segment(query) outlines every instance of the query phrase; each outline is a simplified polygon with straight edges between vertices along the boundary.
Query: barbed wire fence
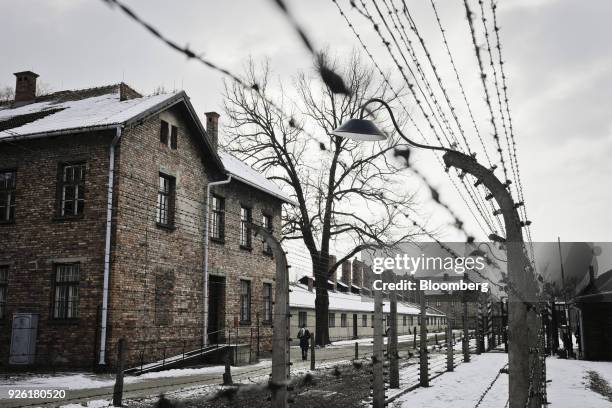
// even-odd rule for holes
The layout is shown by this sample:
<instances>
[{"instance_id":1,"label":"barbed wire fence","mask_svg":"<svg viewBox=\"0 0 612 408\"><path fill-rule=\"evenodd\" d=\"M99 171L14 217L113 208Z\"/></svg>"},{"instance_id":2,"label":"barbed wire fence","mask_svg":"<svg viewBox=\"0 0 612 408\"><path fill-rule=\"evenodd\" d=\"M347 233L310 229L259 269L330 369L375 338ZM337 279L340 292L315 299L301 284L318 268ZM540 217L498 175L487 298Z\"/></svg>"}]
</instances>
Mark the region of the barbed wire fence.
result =
<instances>
[{"instance_id":1,"label":"barbed wire fence","mask_svg":"<svg viewBox=\"0 0 612 408\"><path fill-rule=\"evenodd\" d=\"M411 50L412 46L405 29L396 14L392 24L388 23L375 1L374 6L399 52L399 56L394 59L416 102L428 123L430 128L441 144L443 135L448 145L458 147L460 144L443 109L443 105L435 98L431 84L427 79L419 61L416 56ZM491 7L494 19L494 28L497 44L490 46L483 2L479 1L482 16L483 30L486 40L490 66L494 75L494 82L493 87L496 91L500 118L506 139L510 165L525 220L527 222L527 216L516 156L516 145L513 132L507 93L506 78L502 68L503 63L499 35L499 28L496 21L495 12L496 5L491 1ZM265 94L258 84L248 84L238 76L196 53L187 46L182 46L162 35L158 29L141 19L133 10L117 0L105 0L119 8L134 21L143 26L153 35L173 49L228 77L235 82L264 99L284 117L292 127L298 127L296 119L291 115L286 113L270 98ZM487 76L474 29L473 14L467 0L465 0L466 13L471 31L472 39L481 72L481 79L491 117L491 124L494 130L494 139L496 143L500 161L504 174L506 183L510 186L511 180L506 167L502 147L500 143L493 106L489 94L489 90L486 80ZM201 215L194 216L194 213L199 212L206 203L194 201L190 197L192 209L181 208L176 210L178 222L183 223L179 226L193 236L188 239L196 243L202 241L202 228ZM453 227L464 233L468 242L473 241L473 236L465 231L463 222L450 205L440 200L440 194L421 173L416 170L414 172L426 184L430 191L432 201L440 205L454 220ZM463 183L463 177L459 177L463 185L474 204L480 216L477 222L483 221L494 233L493 223L497 221L500 231L504 231L494 207L493 217L486 213L483 199L473 197L482 195L479 189L477 195ZM322 81L336 93L342 94L348 92L340 76L319 60L319 71ZM439 88L444 95L446 103L452 115L468 153L472 153L463 128L455 114L455 110L446 92L441 79L437 74L437 69L432 60L427 58L433 68ZM142 196L128 190L122 191L122 195L134 200L130 209L137 215L150 217L155 208L142 203ZM144 355L146 350L150 350L152 355L156 356L161 353L165 359L166 353L181 354L176 352L181 349L184 356L185 342L181 345L158 347L152 346L142 348L132 345L128 347L128 351L139 352ZM537 381L546 375L537 376L538 367L545 371L545 364L540 363L541 367L535 364L532 367L529 383L530 384L529 395L545 395L545 381ZM278 7L283 11L299 34L301 39L305 46L314 56L318 55L306 33L292 17L283 1L277 0ZM408 8L404 2L402 9L412 31L417 37L427 56L430 57L424 42L419 34L414 21L408 12ZM380 28L368 11L365 2L361 0L361 9L352 1L351 5L362 15L371 21L376 31L380 34ZM147 297L152 294L144 289L141 293L122 291L121 296L133 296L132 303L143 301L147 305ZM536 359L543 360L543 338L540 330L538 337L538 344L534 347ZM251 339L253 327L242 327L237 329L234 339L237 344L241 340L240 332L247 333L251 330ZM148 244L148 256L161 258L163 248L151 248ZM492 49L496 48L498 52L501 83L498 79ZM226 216L229 221L236 222L241 221L240 214L227 211ZM295 381L304 386L310 384L313 379L310 375L305 375ZM315 136L302 129L305 136L317 142L323 151L325 145ZM133 226L134 229L143 233L146 238L150 232L149 227ZM131 312L152 313L148 308L138 309L130 308ZM391 43L381 36L382 41L392 55ZM83 307L83 313L93 313L99 309L93 307L89 310ZM214 398L226 398L234 392L219 394ZM170 263L159 260L152 262L159 265L172 265ZM405 47L411 57L409 59L400 50ZM156 191L158 186L151 182L147 187ZM437 372L441 363L436 362L431 367ZM275 384L267 384L267 391L273 391ZM398 11L385 2L391 16L393 10ZM444 37L444 31L436 12L437 21ZM479 138L486 153L486 148L474 123ZM407 67L412 79L405 76L405 67ZM408 63L411 59L415 66L414 72ZM445 39L446 47L452 63L452 56ZM355 29L351 22L347 19L348 27ZM531 234L527 228L528 239L531 244ZM136 267L140 264L135 259L132 266ZM499 376L498 375L487 389L487 392ZM304 255L303 262L308 263L309 259ZM334 375L338 372L340 368L334 367ZM264 369L259 369L247 372L254 373ZM231 331L227 331L227 338L231 337ZM500 87L503 91L503 107ZM345 13L340 9L341 14L346 18ZM525 406L530 406L530 398ZM458 81L460 76L455 69ZM134 175L121 175L128 178ZM238 235L229 237L239 239ZM451 344L447 339L447 348ZM145 365L143 356L141 365ZM465 102L469 105L464 93ZM420 93L416 93L415 86ZM400 64L400 59L405 64ZM474 218L478 218L473 212ZM138 329L135 325L132 329ZM172 327L181 328L175 325ZM481 398L476 406L481 402Z\"/></svg>"}]
</instances>

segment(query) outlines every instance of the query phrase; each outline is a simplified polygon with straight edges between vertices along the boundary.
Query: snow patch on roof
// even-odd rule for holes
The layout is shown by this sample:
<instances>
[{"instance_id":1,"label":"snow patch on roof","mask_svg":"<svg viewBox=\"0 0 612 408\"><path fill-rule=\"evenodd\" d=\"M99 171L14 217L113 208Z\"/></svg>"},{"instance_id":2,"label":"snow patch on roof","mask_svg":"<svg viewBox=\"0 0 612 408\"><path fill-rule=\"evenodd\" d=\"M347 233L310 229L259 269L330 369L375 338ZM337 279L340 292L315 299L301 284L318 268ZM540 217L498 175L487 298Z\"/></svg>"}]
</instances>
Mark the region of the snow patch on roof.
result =
<instances>
[{"instance_id":1,"label":"snow patch on roof","mask_svg":"<svg viewBox=\"0 0 612 408\"><path fill-rule=\"evenodd\" d=\"M14 128L8 129L0 132L0 139L9 138L85 128L94 128L121 124L176 96L179 92L142 97L121 101L119 91L106 94L82 99L61 101L52 99L16 107L5 106L0 108L0 123L20 116L52 110L63 109L60 111Z\"/></svg>"},{"instance_id":2,"label":"snow patch on roof","mask_svg":"<svg viewBox=\"0 0 612 408\"><path fill-rule=\"evenodd\" d=\"M226 171L232 175L232 177L263 191L276 197L287 203L296 205L295 201L290 198L287 193L280 189L275 183L268 179L263 175L229 153L220 151L219 155Z\"/></svg>"},{"instance_id":3,"label":"snow patch on roof","mask_svg":"<svg viewBox=\"0 0 612 408\"><path fill-rule=\"evenodd\" d=\"M349 293L344 293L328 291L329 307L329 311L345 311L374 312L374 302L372 298ZM307 287L301 284L291 284L290 301L290 307L315 309L315 293L308 290ZM406 314L417 315L421 312L418 305L405 302L398 302L397 307L397 312L401 314ZM383 313L390 313L390 301L385 301L383 305ZM443 314L433 313L427 310L427 315L434 316L443 316Z\"/></svg>"}]
</instances>

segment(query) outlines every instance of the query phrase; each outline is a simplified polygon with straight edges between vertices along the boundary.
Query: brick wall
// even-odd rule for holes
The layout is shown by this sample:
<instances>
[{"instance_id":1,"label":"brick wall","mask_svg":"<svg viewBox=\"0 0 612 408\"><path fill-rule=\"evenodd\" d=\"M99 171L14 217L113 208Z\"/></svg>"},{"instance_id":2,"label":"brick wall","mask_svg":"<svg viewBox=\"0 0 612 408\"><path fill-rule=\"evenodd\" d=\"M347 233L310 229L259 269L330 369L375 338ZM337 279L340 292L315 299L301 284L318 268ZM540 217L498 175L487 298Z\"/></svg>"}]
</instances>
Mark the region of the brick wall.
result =
<instances>
[{"instance_id":1,"label":"brick wall","mask_svg":"<svg viewBox=\"0 0 612 408\"><path fill-rule=\"evenodd\" d=\"M124 336L128 341L128 365L151 361L200 347L202 343L203 313L202 304L206 186L210 169L188 124L178 109L163 113L125 131L120 147L116 231L112 268L110 311L110 330L108 344L112 358L118 339ZM238 181L227 187L217 187L214 192L226 196L226 243L211 242L209 250L209 270L211 274L225 276L225 327L234 329L234 318L239 312L239 281L241 277L251 280L253 323L255 324L255 312L261 310L261 293L263 281L272 282L275 269L273 260L262 253L262 243L254 239L252 252L240 249L238 243L240 202L250 205L255 221L260 222L261 210L273 215L277 234L280 229L280 202ZM176 180L175 228L162 228L155 223L159 172L173 176ZM175 151L159 142L159 126L162 119L178 127L178 147ZM251 328L242 328L239 333L245 340ZM267 330L261 329L262 337Z\"/></svg>"},{"instance_id":2,"label":"brick wall","mask_svg":"<svg viewBox=\"0 0 612 408\"><path fill-rule=\"evenodd\" d=\"M200 150L202 145L180 107L175 107L124 130L116 154L116 165L106 362L110 368L115 364L117 341L123 336L128 342L128 367L200 347L203 333L202 304L206 186L213 167ZM17 312L34 312L40 315L37 344L37 364L47 364L53 361L71 366L92 367L97 361L104 261L104 247L109 145L116 132L66 136L1 145L0 154L1 168L17 168L16 219L13 224L0 225L0 264L9 264L7 316ZM251 251L240 249L238 242L240 202L251 207L254 221L259 223L263 212L272 215L275 236L280 232L281 201L235 180L229 186L217 187L215 192L226 196L226 243L212 243L210 247L210 273L225 277L224 326L240 333L242 343L249 341L251 326L247 323L235 324L240 302L239 291L241 277L252 281L251 325L256 325L256 313L263 313L263 282L274 283L275 260L262 253L262 242L254 237ZM69 221L55 219L56 191L59 161L86 161L85 208L83 218ZM54 321L50 316L53 287L53 262L80 262L80 318L67 322ZM157 199L160 171L176 178L175 228L159 227L156 222ZM159 141L161 119L178 126L177 150L173 150ZM10 338L10 317L0 321L0 364L7 364ZM272 327L261 322L261 348L269 347Z\"/></svg>"},{"instance_id":3,"label":"brick wall","mask_svg":"<svg viewBox=\"0 0 612 408\"><path fill-rule=\"evenodd\" d=\"M8 362L12 314L23 312L39 314L36 360L38 364L65 364L87 366L91 365L96 348L98 312L101 296L100 290L102 283L108 161L108 147L115 132L99 132L33 140L16 143L0 143L0 167L16 169L16 207L14 224L0 224L0 263L9 264L7 311L6 317L0 321L0 365ZM86 163L85 191L85 203L83 216L73 220L64 220L57 217L57 183L59 163L65 161L82 161ZM80 262L79 306L80 318L68 321L54 320L50 312L53 296L54 264L60 262Z\"/></svg>"}]
</instances>

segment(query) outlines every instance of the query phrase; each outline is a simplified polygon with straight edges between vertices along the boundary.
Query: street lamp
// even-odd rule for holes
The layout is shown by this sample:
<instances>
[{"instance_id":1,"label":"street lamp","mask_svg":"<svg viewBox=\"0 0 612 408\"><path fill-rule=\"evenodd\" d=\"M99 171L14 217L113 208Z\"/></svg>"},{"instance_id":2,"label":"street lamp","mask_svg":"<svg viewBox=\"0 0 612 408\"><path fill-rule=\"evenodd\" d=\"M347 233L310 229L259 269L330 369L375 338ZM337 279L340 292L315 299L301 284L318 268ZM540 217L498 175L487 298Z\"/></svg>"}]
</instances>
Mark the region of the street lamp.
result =
<instances>
[{"instance_id":1,"label":"street lamp","mask_svg":"<svg viewBox=\"0 0 612 408\"><path fill-rule=\"evenodd\" d=\"M476 161L475 157L445 147L425 145L413 141L402 133L390 107L386 102L378 98L371 98L361 106L360 119L351 119L333 131L333 135L358 141L376 141L385 140L386 136L372 121L365 119L366 107L373 103L378 103L386 108L396 130L403 140L413 147L444 152L443 161L447 167L456 167L464 173L469 174L476 178L475 186L483 184L490 192L486 200L495 199L500 208L499 213L503 215L506 231L506 238L494 237L489 239L498 238L506 242L508 267L508 275L511 287L508 298L508 313L510 341L509 346L509 380L510 408L539 407L542 400L540 394L530 395L531 384L541 385L541 367L530 371L530 367L541 365L538 356L530 356L530 347L537 347L539 322L536 311L523 298L534 300L537 286L524 251L522 227L530 224L528 220L521 221L517 209L521 204L515 204L508 189L510 183L508 180L503 183L496 177L492 169L487 169Z\"/></svg>"},{"instance_id":2,"label":"street lamp","mask_svg":"<svg viewBox=\"0 0 612 408\"><path fill-rule=\"evenodd\" d=\"M337 136L357 141L381 141L386 139L387 135L383 132L370 120L364 119L367 105L374 103L378 103L384 106L387 110L398 134L409 144L415 147L433 150L451 151L453 150L440 146L431 146L418 143L411 140L403 134L393 114L391 107L384 100L377 98L372 98L365 102L361 107L359 119L352 118L330 133Z\"/></svg>"}]
</instances>

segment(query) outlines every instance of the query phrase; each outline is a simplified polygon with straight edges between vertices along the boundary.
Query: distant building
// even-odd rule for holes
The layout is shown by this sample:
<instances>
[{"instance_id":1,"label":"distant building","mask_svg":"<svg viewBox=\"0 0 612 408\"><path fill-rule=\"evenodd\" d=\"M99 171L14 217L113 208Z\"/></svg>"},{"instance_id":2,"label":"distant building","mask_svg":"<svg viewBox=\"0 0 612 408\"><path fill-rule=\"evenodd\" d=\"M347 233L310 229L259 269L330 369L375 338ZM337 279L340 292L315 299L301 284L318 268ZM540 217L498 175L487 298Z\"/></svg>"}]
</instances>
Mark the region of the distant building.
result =
<instances>
[{"instance_id":1,"label":"distant building","mask_svg":"<svg viewBox=\"0 0 612 408\"><path fill-rule=\"evenodd\" d=\"M589 282L585 288L573 300L574 304L578 310L578 327L572 327L573 334L578 338L583 358L589 360L593 360L612 361L612 309L612 270L599 275L596 279L591 273Z\"/></svg>"},{"instance_id":2,"label":"distant building","mask_svg":"<svg viewBox=\"0 0 612 408\"><path fill-rule=\"evenodd\" d=\"M205 129L184 91L144 97L125 84L121 84L35 96L37 74L28 71L17 73L15 100L0 105L0 364L61 364L84 367L114 363L118 339L125 338L128 343L128 365L143 363L203 346L204 304L207 300L209 341L223 341L229 328L234 333L246 333L259 321L263 337L270 338L271 328L275 266L268 247L253 236L249 222L261 223L278 237L281 229L281 205L292 201L270 181L234 157L217 151L218 113L207 112ZM231 183L212 188L210 223L209 291L204 299L203 284L207 183L227 179L231 174Z\"/></svg>"},{"instance_id":3,"label":"distant building","mask_svg":"<svg viewBox=\"0 0 612 408\"><path fill-rule=\"evenodd\" d=\"M341 267L341 277L338 281L334 273L328 283L328 293L329 303L328 322L330 341L346 340L373 336L373 326L374 299L367 265L358 260L344 262ZM306 324L309 329L314 331L316 322L315 317L315 284L313 276L302 276L297 282L291 286L290 299L291 316L290 327L291 338L297 342L297 333L302 324ZM412 302L403 294L398 294L397 319L398 335L409 335L419 331L420 317L420 306L416 303ZM440 309L433 307L427 307L426 314L426 323L429 331L442 331L446 330L447 317ZM390 326L390 302L389 293L383 293L383 316L385 329Z\"/></svg>"}]
</instances>

